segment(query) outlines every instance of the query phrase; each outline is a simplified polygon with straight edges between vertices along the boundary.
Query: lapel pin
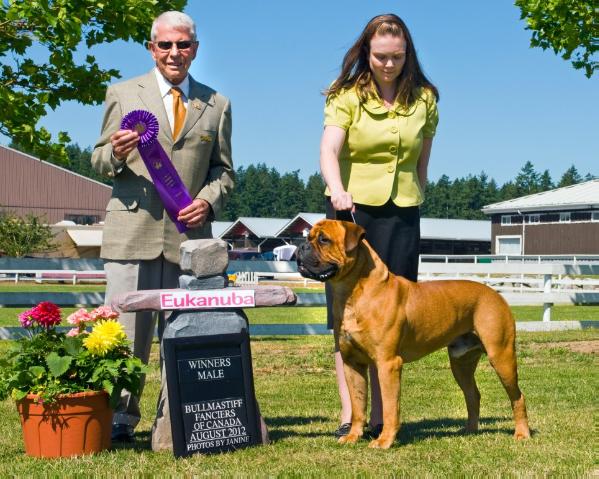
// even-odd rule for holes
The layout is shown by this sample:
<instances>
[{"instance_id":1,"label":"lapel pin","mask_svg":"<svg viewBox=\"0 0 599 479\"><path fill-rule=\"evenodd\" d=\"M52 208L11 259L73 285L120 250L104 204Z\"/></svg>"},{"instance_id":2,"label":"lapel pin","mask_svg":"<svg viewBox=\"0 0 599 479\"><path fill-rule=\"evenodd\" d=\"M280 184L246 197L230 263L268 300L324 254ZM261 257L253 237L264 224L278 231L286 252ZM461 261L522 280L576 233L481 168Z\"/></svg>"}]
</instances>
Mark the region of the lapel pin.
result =
<instances>
[{"instance_id":1,"label":"lapel pin","mask_svg":"<svg viewBox=\"0 0 599 479\"><path fill-rule=\"evenodd\" d=\"M201 107L201 102L198 100L193 100L192 102L192 106L196 109L200 109Z\"/></svg>"}]
</instances>

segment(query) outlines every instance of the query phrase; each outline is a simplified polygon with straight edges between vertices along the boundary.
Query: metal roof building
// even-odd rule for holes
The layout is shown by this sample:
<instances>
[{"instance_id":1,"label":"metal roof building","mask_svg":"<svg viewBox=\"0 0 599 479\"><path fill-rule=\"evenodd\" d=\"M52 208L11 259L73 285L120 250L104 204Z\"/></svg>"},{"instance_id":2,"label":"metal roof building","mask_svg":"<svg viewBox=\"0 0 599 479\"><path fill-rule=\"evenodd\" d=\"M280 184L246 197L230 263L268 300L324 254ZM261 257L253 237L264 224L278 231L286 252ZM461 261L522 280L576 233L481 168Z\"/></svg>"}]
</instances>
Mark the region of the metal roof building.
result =
<instances>
[{"instance_id":1,"label":"metal roof building","mask_svg":"<svg viewBox=\"0 0 599 479\"><path fill-rule=\"evenodd\" d=\"M285 241L277 237L277 233L289 222L289 219L275 218L240 217L221 233L220 238L231 244L233 250L262 251L271 251L276 247L285 244Z\"/></svg>"},{"instance_id":2,"label":"metal roof building","mask_svg":"<svg viewBox=\"0 0 599 479\"><path fill-rule=\"evenodd\" d=\"M213 237L218 238L220 238L223 233L229 228L232 226L233 222L229 221L215 221L213 222L212 223L212 233Z\"/></svg>"},{"instance_id":3,"label":"metal roof building","mask_svg":"<svg viewBox=\"0 0 599 479\"><path fill-rule=\"evenodd\" d=\"M599 178L585 182L547 191L484 206L482 210L485 214L492 214L521 211L522 212L534 212L565 210L586 210L599 209Z\"/></svg>"},{"instance_id":4,"label":"metal roof building","mask_svg":"<svg viewBox=\"0 0 599 479\"><path fill-rule=\"evenodd\" d=\"M599 254L599 178L589 181L548 191L488 205L481 210L492 218L492 251L496 254L572 255Z\"/></svg>"},{"instance_id":5,"label":"metal roof building","mask_svg":"<svg viewBox=\"0 0 599 479\"><path fill-rule=\"evenodd\" d=\"M42 217L44 222L51 224L64 220L69 220L79 224L88 224L97 223L104 220L106 205L111 195L111 187L68 170L5 146L0 146L0 210L9 211L21 216L28 214Z\"/></svg>"},{"instance_id":6,"label":"metal roof building","mask_svg":"<svg viewBox=\"0 0 599 479\"><path fill-rule=\"evenodd\" d=\"M233 251L242 250L258 252L268 252L280 245L291 244L296 246L304 241L310 228L326 216L322 213L306 213L302 212L291 219L250 218L246 217L240 218L229 227L220 237L232 245ZM490 221L421 218L421 253L428 254L486 254L490 253L491 225Z\"/></svg>"}]
</instances>

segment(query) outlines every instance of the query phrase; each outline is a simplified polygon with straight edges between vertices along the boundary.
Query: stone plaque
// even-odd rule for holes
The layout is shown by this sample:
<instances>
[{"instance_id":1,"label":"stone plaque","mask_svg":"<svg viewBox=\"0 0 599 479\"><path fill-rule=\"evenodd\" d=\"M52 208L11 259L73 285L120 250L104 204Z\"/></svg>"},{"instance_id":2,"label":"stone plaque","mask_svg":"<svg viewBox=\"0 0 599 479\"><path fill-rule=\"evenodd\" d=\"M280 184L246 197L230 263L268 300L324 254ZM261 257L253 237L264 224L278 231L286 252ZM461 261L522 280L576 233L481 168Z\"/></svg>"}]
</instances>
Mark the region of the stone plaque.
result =
<instances>
[{"instance_id":1,"label":"stone plaque","mask_svg":"<svg viewBox=\"0 0 599 479\"><path fill-rule=\"evenodd\" d=\"M163 340L174 453L178 458L196 453L210 453L228 451L261 443L259 432L254 390L249 341L249 336L245 330L241 333L206 336L169 338Z\"/></svg>"}]
</instances>

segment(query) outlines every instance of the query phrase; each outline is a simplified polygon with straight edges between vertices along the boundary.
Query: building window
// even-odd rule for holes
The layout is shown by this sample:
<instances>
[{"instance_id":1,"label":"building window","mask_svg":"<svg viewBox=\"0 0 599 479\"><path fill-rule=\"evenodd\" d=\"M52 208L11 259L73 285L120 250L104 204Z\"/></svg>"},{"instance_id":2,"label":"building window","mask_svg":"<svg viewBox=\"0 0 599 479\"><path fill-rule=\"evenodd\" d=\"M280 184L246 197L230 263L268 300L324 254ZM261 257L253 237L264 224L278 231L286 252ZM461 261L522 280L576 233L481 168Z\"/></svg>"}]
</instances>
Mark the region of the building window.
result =
<instances>
[{"instance_id":1,"label":"building window","mask_svg":"<svg viewBox=\"0 0 599 479\"><path fill-rule=\"evenodd\" d=\"M591 221L594 222L599 222L599 212L592 212Z\"/></svg>"},{"instance_id":2,"label":"building window","mask_svg":"<svg viewBox=\"0 0 599 479\"><path fill-rule=\"evenodd\" d=\"M559 222L562 223L562 222L569 223L571 220L571 213L569 212L560 212Z\"/></svg>"},{"instance_id":3,"label":"building window","mask_svg":"<svg viewBox=\"0 0 599 479\"><path fill-rule=\"evenodd\" d=\"M502 215L501 218L501 224L504 225L511 225L512 223L512 219L511 215Z\"/></svg>"},{"instance_id":4,"label":"building window","mask_svg":"<svg viewBox=\"0 0 599 479\"><path fill-rule=\"evenodd\" d=\"M72 214L65 214L64 219L68 221L72 221L76 224L81 225L90 225L99 223L100 219L99 215L94 215Z\"/></svg>"},{"instance_id":5,"label":"building window","mask_svg":"<svg viewBox=\"0 0 599 479\"><path fill-rule=\"evenodd\" d=\"M530 214L532 215L528 215L528 222L531 224L539 224L540 222L540 214Z\"/></svg>"}]
</instances>

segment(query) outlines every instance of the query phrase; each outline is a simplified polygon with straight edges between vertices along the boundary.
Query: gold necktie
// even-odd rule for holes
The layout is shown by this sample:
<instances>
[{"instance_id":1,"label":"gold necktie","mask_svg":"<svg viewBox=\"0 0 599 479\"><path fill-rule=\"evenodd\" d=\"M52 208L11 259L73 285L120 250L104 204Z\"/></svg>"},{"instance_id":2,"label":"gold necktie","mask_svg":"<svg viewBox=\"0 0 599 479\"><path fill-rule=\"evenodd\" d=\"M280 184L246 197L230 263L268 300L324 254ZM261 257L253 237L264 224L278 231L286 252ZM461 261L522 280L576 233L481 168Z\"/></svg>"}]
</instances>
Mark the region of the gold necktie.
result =
<instances>
[{"instance_id":1,"label":"gold necktie","mask_svg":"<svg viewBox=\"0 0 599 479\"><path fill-rule=\"evenodd\" d=\"M180 89L176 87L174 87L170 90L173 97L173 116L174 120L173 131L173 139L176 140L183 126L185 118L186 112L184 104L181 97L182 93Z\"/></svg>"}]
</instances>

